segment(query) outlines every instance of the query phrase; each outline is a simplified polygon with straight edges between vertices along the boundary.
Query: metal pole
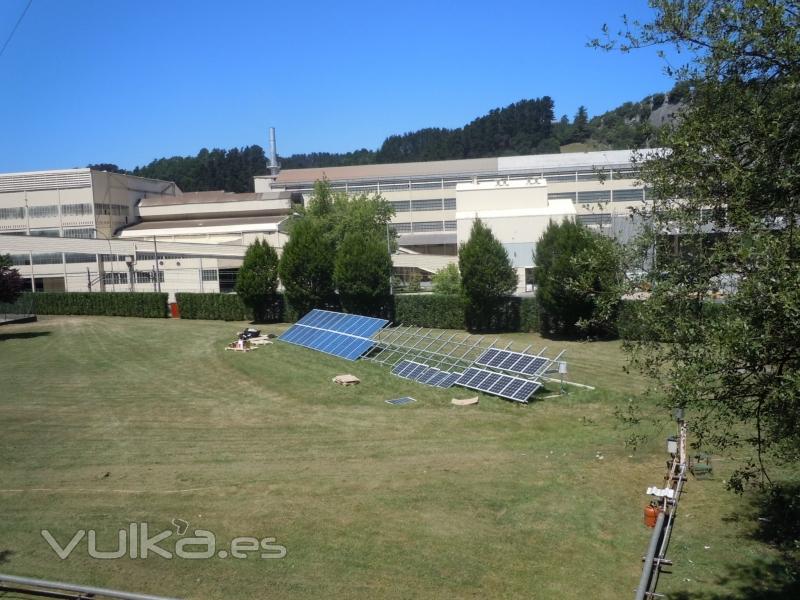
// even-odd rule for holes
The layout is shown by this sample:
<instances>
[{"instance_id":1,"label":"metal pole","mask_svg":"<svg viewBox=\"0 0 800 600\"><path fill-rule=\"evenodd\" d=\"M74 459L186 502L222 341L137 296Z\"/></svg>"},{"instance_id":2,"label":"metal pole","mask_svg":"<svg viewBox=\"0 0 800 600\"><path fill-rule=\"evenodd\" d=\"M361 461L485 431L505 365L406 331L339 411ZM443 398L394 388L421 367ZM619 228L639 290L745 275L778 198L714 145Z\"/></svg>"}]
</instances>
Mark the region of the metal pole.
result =
<instances>
[{"instance_id":1,"label":"metal pole","mask_svg":"<svg viewBox=\"0 0 800 600\"><path fill-rule=\"evenodd\" d=\"M637 590L635 600L644 600L649 584L653 567L653 563L661 534L665 517L665 511L660 511L653 531L645 560L645 563Z\"/></svg>"},{"instance_id":2,"label":"metal pole","mask_svg":"<svg viewBox=\"0 0 800 600\"><path fill-rule=\"evenodd\" d=\"M389 233L389 223L387 220L386 227L387 249L390 259L389 281L390 285L390 296L393 295L393 281L392 283L393 275L393 266L391 262L391 247Z\"/></svg>"},{"instance_id":3,"label":"metal pole","mask_svg":"<svg viewBox=\"0 0 800 600\"><path fill-rule=\"evenodd\" d=\"M158 261L157 245L156 236L153 236L154 250L154 255L155 259L154 263L155 265L155 269L156 283L155 288L157 292L161 292L160 279L160 273Z\"/></svg>"},{"instance_id":4,"label":"metal pole","mask_svg":"<svg viewBox=\"0 0 800 600\"><path fill-rule=\"evenodd\" d=\"M77 592L81 597L98 596L113 598L120 600L174 600L166 597L127 592L112 589L79 585L31 578L0 574L0 585L4 585L8 583L19 585L42 588L50 590Z\"/></svg>"}]
</instances>

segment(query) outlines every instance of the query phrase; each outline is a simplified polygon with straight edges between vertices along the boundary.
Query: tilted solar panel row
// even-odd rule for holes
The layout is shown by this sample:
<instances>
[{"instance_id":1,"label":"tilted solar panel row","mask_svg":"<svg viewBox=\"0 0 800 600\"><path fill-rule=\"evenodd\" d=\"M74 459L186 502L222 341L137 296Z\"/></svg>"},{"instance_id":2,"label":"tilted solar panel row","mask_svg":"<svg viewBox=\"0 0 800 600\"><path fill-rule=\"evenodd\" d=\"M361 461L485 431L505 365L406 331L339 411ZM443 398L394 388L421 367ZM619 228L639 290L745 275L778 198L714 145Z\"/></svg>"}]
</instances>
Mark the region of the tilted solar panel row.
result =
<instances>
[{"instance_id":1,"label":"tilted solar panel row","mask_svg":"<svg viewBox=\"0 0 800 600\"><path fill-rule=\"evenodd\" d=\"M525 403L535 391L541 387L541 383L473 367L469 367L454 384Z\"/></svg>"},{"instance_id":2,"label":"tilted solar panel row","mask_svg":"<svg viewBox=\"0 0 800 600\"><path fill-rule=\"evenodd\" d=\"M489 348L476 359L475 364L527 375L540 375L547 367L551 361L545 357L532 355L495 348Z\"/></svg>"},{"instance_id":3,"label":"tilted solar panel row","mask_svg":"<svg viewBox=\"0 0 800 600\"><path fill-rule=\"evenodd\" d=\"M376 343L371 337L388 323L388 321L374 318L315 309L306 315L280 336L280 340L337 356L349 360L355 360L371 349Z\"/></svg>"},{"instance_id":4,"label":"tilted solar panel row","mask_svg":"<svg viewBox=\"0 0 800 600\"><path fill-rule=\"evenodd\" d=\"M451 387L460 374L441 370L424 364L408 360L400 360L391 370L392 373L401 377L436 387L447 388Z\"/></svg>"}]
</instances>

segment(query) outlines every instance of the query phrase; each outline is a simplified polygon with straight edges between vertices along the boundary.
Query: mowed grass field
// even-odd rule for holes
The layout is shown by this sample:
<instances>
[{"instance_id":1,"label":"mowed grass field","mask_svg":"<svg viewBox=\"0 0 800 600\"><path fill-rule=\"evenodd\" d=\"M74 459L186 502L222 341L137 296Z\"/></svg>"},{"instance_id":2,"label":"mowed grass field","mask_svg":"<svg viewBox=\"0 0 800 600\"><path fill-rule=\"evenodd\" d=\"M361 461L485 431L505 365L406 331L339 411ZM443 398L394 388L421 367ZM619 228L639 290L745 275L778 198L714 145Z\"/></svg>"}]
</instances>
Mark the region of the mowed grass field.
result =
<instances>
[{"instance_id":1,"label":"mowed grass field","mask_svg":"<svg viewBox=\"0 0 800 600\"><path fill-rule=\"evenodd\" d=\"M43 317L38 323L0 327L0 572L186 598L632 598L651 531L641 525L646 486L661 483L666 457L663 439L673 432L668 420L649 445L634 452L627 448L613 411L644 388L644 381L623 372L624 359L618 342L570 343L546 342L533 335L514 334L507 339L567 351L571 380L598 386L596 391L572 389L569 396L540 398L526 406L482 395L478 407L451 407L450 398L474 395L462 389L439 390L390 376L386 367L363 361L353 363L280 342L247 354L222 350L244 323L78 317ZM770 555L770 550L749 538L747 520L733 520L745 510L745 501L723 491L727 462L721 460L714 480L688 483L670 553L674 574L663 576L660 590L721 591L732 569ZM101 551L116 548L116 532L132 523L147 522L151 533L173 528L174 518L215 534L219 551L237 536L273 537L288 550L284 559L246 558L97 560L88 556L85 538L65 561L58 558L39 533L47 528L63 546L79 530L95 530ZM330 382L340 373L355 373L363 382L352 388ZM411 406L391 406L383 400L408 395L419 401ZM278 334L285 326L268 326L261 329Z\"/></svg>"}]
</instances>

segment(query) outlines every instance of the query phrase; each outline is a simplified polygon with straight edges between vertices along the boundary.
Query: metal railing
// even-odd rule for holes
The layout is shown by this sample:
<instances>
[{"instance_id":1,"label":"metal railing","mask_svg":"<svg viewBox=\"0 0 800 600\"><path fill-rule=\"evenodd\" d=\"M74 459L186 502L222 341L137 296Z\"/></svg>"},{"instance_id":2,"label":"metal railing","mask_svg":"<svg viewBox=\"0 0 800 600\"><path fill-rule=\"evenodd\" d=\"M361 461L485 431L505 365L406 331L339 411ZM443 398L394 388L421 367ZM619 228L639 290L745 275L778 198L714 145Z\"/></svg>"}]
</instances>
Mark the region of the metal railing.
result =
<instances>
[{"instance_id":1,"label":"metal railing","mask_svg":"<svg viewBox=\"0 0 800 600\"><path fill-rule=\"evenodd\" d=\"M9 575L0 574L0 591L27 595L82 600L98 600L104 598L123 600L175 600L167 597L143 594L90 586Z\"/></svg>"}]
</instances>

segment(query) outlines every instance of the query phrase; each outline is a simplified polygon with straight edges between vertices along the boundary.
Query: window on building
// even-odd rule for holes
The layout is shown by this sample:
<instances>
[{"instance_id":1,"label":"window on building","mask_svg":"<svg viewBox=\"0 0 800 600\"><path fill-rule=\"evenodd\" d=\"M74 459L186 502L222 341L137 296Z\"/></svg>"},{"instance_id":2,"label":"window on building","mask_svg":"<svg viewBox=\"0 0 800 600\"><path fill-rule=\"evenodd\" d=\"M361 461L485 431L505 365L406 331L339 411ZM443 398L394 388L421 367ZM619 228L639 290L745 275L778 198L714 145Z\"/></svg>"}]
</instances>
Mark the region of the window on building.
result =
<instances>
[{"instance_id":1,"label":"window on building","mask_svg":"<svg viewBox=\"0 0 800 600\"><path fill-rule=\"evenodd\" d=\"M442 189L442 183L443 182L440 180L435 181L411 182L411 188L416 190L423 189Z\"/></svg>"},{"instance_id":2,"label":"window on building","mask_svg":"<svg viewBox=\"0 0 800 600\"><path fill-rule=\"evenodd\" d=\"M611 213L598 213L597 214L583 215L577 215L578 222L584 225L591 226L601 226L610 225L612 221Z\"/></svg>"},{"instance_id":3,"label":"window on building","mask_svg":"<svg viewBox=\"0 0 800 600\"><path fill-rule=\"evenodd\" d=\"M63 216L84 216L93 214L92 204L88 203L82 203L78 204L66 204L61 207Z\"/></svg>"},{"instance_id":4,"label":"window on building","mask_svg":"<svg viewBox=\"0 0 800 600\"><path fill-rule=\"evenodd\" d=\"M135 282L140 284L144 284L153 283L156 281L156 273L153 269L153 271L135 271ZM160 283L164 283L164 275L163 271L158 271L158 280Z\"/></svg>"},{"instance_id":5,"label":"window on building","mask_svg":"<svg viewBox=\"0 0 800 600\"><path fill-rule=\"evenodd\" d=\"M91 239L95 238L95 232L94 228L64 228L63 233L65 238L74 238Z\"/></svg>"},{"instance_id":6,"label":"window on building","mask_svg":"<svg viewBox=\"0 0 800 600\"><path fill-rule=\"evenodd\" d=\"M592 191L588 191L578 192L577 199L577 203L584 203L603 202L610 201L611 197L611 192L608 190L594 190Z\"/></svg>"},{"instance_id":7,"label":"window on building","mask_svg":"<svg viewBox=\"0 0 800 600\"><path fill-rule=\"evenodd\" d=\"M61 253L33 253L33 265L41 265L62 264L63 260Z\"/></svg>"},{"instance_id":8,"label":"window on building","mask_svg":"<svg viewBox=\"0 0 800 600\"><path fill-rule=\"evenodd\" d=\"M414 222L412 225L412 232L441 232L443 229L443 221L429 221L427 222Z\"/></svg>"},{"instance_id":9,"label":"window on building","mask_svg":"<svg viewBox=\"0 0 800 600\"><path fill-rule=\"evenodd\" d=\"M642 188L634 189L613 190L613 202L628 201L644 201L644 191Z\"/></svg>"},{"instance_id":10,"label":"window on building","mask_svg":"<svg viewBox=\"0 0 800 600\"><path fill-rule=\"evenodd\" d=\"M11 208L0 208L0 220L19 220L25 218L25 211L24 207L13 207Z\"/></svg>"},{"instance_id":11,"label":"window on building","mask_svg":"<svg viewBox=\"0 0 800 600\"><path fill-rule=\"evenodd\" d=\"M547 198L549 200L567 199L572 201L573 203L576 202L577 196L576 192L555 192L551 193L548 193Z\"/></svg>"},{"instance_id":12,"label":"window on building","mask_svg":"<svg viewBox=\"0 0 800 600\"><path fill-rule=\"evenodd\" d=\"M445 198L443 201L443 209L446 210L455 210L456 208L456 198Z\"/></svg>"},{"instance_id":13,"label":"window on building","mask_svg":"<svg viewBox=\"0 0 800 600\"><path fill-rule=\"evenodd\" d=\"M8 256L10 256L11 264L15 266L23 266L30 265L30 254L12 254Z\"/></svg>"},{"instance_id":14,"label":"window on building","mask_svg":"<svg viewBox=\"0 0 800 600\"><path fill-rule=\"evenodd\" d=\"M410 209L410 201L392 201L391 204L394 209L396 213L404 212L408 212Z\"/></svg>"},{"instance_id":15,"label":"window on building","mask_svg":"<svg viewBox=\"0 0 800 600\"><path fill-rule=\"evenodd\" d=\"M442 199L426 199L422 200L415 200L411 201L411 207L412 211L425 211L442 210L442 206L443 202Z\"/></svg>"},{"instance_id":16,"label":"window on building","mask_svg":"<svg viewBox=\"0 0 800 600\"><path fill-rule=\"evenodd\" d=\"M447 231L455 231L457 227L456 228L456 223L455 219L450 221L444 221L444 230Z\"/></svg>"},{"instance_id":17,"label":"window on building","mask_svg":"<svg viewBox=\"0 0 800 600\"><path fill-rule=\"evenodd\" d=\"M106 285L123 285L128 283L128 274L124 272L115 272L111 273L104 273L103 280Z\"/></svg>"},{"instance_id":18,"label":"window on building","mask_svg":"<svg viewBox=\"0 0 800 600\"><path fill-rule=\"evenodd\" d=\"M202 281L218 281L218 271L215 269L202 269Z\"/></svg>"},{"instance_id":19,"label":"window on building","mask_svg":"<svg viewBox=\"0 0 800 600\"><path fill-rule=\"evenodd\" d=\"M30 236L51 237L60 237L60 233L59 229L53 228L49 228L45 229L30 229Z\"/></svg>"},{"instance_id":20,"label":"window on building","mask_svg":"<svg viewBox=\"0 0 800 600\"><path fill-rule=\"evenodd\" d=\"M557 173L549 174L545 173L544 176L545 180L549 183L568 182L572 182L576 181L576 172L570 173Z\"/></svg>"},{"instance_id":21,"label":"window on building","mask_svg":"<svg viewBox=\"0 0 800 600\"><path fill-rule=\"evenodd\" d=\"M605 179L609 178L610 173L606 170L602 170L594 171L589 172L579 172L577 175L577 181L601 181Z\"/></svg>"},{"instance_id":22,"label":"window on building","mask_svg":"<svg viewBox=\"0 0 800 600\"><path fill-rule=\"evenodd\" d=\"M59 213L58 210L58 205L47 205L43 206L31 206L28 209L30 218L48 218L57 217Z\"/></svg>"},{"instance_id":23,"label":"window on building","mask_svg":"<svg viewBox=\"0 0 800 600\"><path fill-rule=\"evenodd\" d=\"M389 226L397 233L410 233L412 229L411 228L411 223L393 223Z\"/></svg>"},{"instance_id":24,"label":"window on building","mask_svg":"<svg viewBox=\"0 0 800 600\"><path fill-rule=\"evenodd\" d=\"M96 255L92 254L80 253L65 253L64 255L66 263L70 264L83 263L94 263L96 260Z\"/></svg>"}]
</instances>

